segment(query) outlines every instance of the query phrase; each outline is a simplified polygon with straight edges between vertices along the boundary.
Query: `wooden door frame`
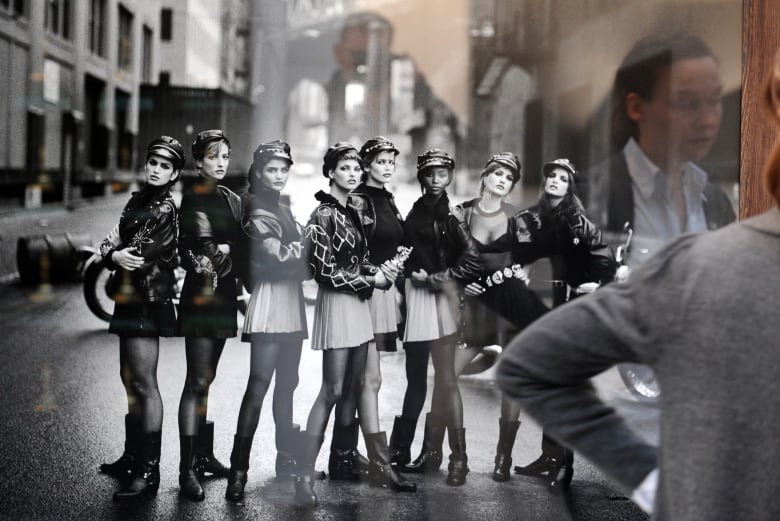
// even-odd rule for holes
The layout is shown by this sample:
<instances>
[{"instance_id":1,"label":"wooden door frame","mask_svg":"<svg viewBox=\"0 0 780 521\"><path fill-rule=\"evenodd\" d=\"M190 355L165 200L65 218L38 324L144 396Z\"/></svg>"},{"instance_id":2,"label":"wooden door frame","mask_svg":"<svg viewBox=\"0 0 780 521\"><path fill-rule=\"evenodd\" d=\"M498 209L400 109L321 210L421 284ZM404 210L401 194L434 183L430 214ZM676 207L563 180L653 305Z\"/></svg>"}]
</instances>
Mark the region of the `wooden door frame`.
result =
<instances>
[{"instance_id":1,"label":"wooden door frame","mask_svg":"<svg viewBox=\"0 0 780 521\"><path fill-rule=\"evenodd\" d=\"M773 147L778 144L778 128L774 119L770 116L763 99L763 86L773 63L774 54L780 46L780 29L777 23L780 18L780 0L743 0L741 106L739 197L739 217L743 218L762 213L776 204L763 187L763 165Z\"/></svg>"}]
</instances>

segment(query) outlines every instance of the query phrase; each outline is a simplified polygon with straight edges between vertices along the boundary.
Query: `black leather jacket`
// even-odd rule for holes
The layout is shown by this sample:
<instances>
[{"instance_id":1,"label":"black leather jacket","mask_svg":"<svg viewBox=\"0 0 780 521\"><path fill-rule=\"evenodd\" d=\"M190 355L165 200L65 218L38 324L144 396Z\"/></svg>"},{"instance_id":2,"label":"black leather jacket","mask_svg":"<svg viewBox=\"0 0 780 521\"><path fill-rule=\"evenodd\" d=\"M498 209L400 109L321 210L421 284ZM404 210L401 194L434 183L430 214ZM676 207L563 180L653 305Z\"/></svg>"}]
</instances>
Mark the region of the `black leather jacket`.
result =
<instances>
[{"instance_id":1,"label":"black leather jacket","mask_svg":"<svg viewBox=\"0 0 780 521\"><path fill-rule=\"evenodd\" d=\"M367 242L360 223L360 217L357 212L349 203L344 207L330 194L320 191L315 196L321 204L312 212L304 234L304 246L311 274L318 284L336 291L356 294L363 300L370 298L373 288L365 276L374 274L379 270L369 263Z\"/></svg>"},{"instance_id":2,"label":"black leather jacket","mask_svg":"<svg viewBox=\"0 0 780 521\"><path fill-rule=\"evenodd\" d=\"M117 280L125 278L127 273L134 289L147 302L164 302L170 300L174 294L174 277L173 270L178 264L177 248L178 232L178 213L168 187L147 187L138 192L134 192L123 210L119 222L100 245L100 252L107 267L111 270L116 270L115 276ZM114 252L129 246L134 246L145 261L139 269L128 272L112 261L111 257Z\"/></svg>"},{"instance_id":3,"label":"black leather jacket","mask_svg":"<svg viewBox=\"0 0 780 521\"><path fill-rule=\"evenodd\" d=\"M236 260L232 254L226 254L219 250L219 244L229 244L232 252L238 241L242 211L242 203L240 197L226 187L199 180L196 184L189 188L183 196L181 206L181 234L179 247L182 265L193 278L204 277L207 273L219 278L240 276L240 272L234 266Z\"/></svg>"},{"instance_id":4,"label":"black leather jacket","mask_svg":"<svg viewBox=\"0 0 780 521\"><path fill-rule=\"evenodd\" d=\"M249 281L252 287L260 281L270 281L291 280L302 281L307 277L306 260L302 240L303 229L295 220L288 206L280 202L278 193L262 189L252 198L243 219L242 224L247 245L241 249L249 255Z\"/></svg>"},{"instance_id":5,"label":"black leather jacket","mask_svg":"<svg viewBox=\"0 0 780 521\"><path fill-rule=\"evenodd\" d=\"M514 215L509 222L509 229L516 242L513 248L514 260L524 265L544 257L550 257L553 265L553 277L565 281L571 288L587 282L598 282L604 284L613 281L617 266L612 249L602 239L601 231L580 211L557 212L547 215L541 215L537 205Z\"/></svg>"},{"instance_id":6,"label":"black leather jacket","mask_svg":"<svg viewBox=\"0 0 780 521\"><path fill-rule=\"evenodd\" d=\"M474 281L482 274L482 265L477 247L464 223L459 220L451 211L446 192L435 205L428 205L423 202L423 198L418 199L404 221L404 245L414 248L405 265L405 274L408 278L413 271L424 269L429 273L428 281L434 290L440 290L443 284L452 281L457 281L464 284ZM432 223L432 229L427 229Z\"/></svg>"}]
</instances>

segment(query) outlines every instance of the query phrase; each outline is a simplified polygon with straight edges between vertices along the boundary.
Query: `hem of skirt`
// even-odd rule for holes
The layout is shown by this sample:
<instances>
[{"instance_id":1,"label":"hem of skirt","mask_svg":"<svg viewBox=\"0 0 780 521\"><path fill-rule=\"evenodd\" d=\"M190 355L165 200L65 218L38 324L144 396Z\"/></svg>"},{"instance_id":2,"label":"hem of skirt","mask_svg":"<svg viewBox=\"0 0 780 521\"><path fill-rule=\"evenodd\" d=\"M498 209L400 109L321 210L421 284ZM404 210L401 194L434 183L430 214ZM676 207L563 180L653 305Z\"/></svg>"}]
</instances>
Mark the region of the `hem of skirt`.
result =
<instances>
[{"instance_id":1,"label":"hem of skirt","mask_svg":"<svg viewBox=\"0 0 780 521\"><path fill-rule=\"evenodd\" d=\"M386 352L397 352L397 345L396 341L398 337L397 332L390 332L388 333L375 333L374 338L374 342L376 343L376 347L377 351Z\"/></svg>"},{"instance_id":2,"label":"hem of skirt","mask_svg":"<svg viewBox=\"0 0 780 521\"><path fill-rule=\"evenodd\" d=\"M308 335L306 331L298 331L294 332L264 332L242 333L241 338L241 342L251 342L252 340L263 341L302 341L308 338Z\"/></svg>"},{"instance_id":3,"label":"hem of skirt","mask_svg":"<svg viewBox=\"0 0 780 521\"><path fill-rule=\"evenodd\" d=\"M186 337L205 338L224 339L233 338L237 336L237 330L232 331L230 330L215 330L208 331L198 330L196 331L179 331L177 336Z\"/></svg>"},{"instance_id":4,"label":"hem of skirt","mask_svg":"<svg viewBox=\"0 0 780 521\"><path fill-rule=\"evenodd\" d=\"M149 331L144 330L142 331L115 331L109 330L109 334L114 334L120 337L142 337L159 338L180 337L175 330Z\"/></svg>"}]
</instances>

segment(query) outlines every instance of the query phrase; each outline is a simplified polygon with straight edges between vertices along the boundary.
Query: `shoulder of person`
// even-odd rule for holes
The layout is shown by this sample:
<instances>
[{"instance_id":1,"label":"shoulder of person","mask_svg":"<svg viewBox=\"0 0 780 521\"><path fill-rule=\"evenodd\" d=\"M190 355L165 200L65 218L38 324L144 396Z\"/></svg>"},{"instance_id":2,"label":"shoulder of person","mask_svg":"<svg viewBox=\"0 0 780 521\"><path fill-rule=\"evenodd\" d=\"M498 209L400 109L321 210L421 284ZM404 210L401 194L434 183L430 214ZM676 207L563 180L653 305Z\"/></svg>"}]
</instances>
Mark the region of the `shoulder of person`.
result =
<instances>
[{"instance_id":1,"label":"shoulder of person","mask_svg":"<svg viewBox=\"0 0 780 521\"><path fill-rule=\"evenodd\" d=\"M269 236L281 237L282 233L282 227L278 217L274 213L264 209L253 209L246 214L243 224L243 228L249 237L255 239L260 239Z\"/></svg>"}]
</instances>

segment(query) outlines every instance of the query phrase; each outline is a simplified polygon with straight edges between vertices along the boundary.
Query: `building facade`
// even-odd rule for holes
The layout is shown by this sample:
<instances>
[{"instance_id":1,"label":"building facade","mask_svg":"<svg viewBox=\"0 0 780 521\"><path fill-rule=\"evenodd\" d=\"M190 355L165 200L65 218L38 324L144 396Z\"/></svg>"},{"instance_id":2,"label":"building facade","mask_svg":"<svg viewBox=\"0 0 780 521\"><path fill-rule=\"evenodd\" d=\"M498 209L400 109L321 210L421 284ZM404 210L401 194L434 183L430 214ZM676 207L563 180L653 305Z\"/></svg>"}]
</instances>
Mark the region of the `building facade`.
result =
<instances>
[{"instance_id":1,"label":"building facade","mask_svg":"<svg viewBox=\"0 0 780 521\"><path fill-rule=\"evenodd\" d=\"M136 164L135 143L138 132L139 85L157 79L160 2L145 0L0 0L0 68L5 86L0 92L0 190L5 199L33 194L32 199L71 201L74 196L102 194L114 182L129 182Z\"/></svg>"}]
</instances>

